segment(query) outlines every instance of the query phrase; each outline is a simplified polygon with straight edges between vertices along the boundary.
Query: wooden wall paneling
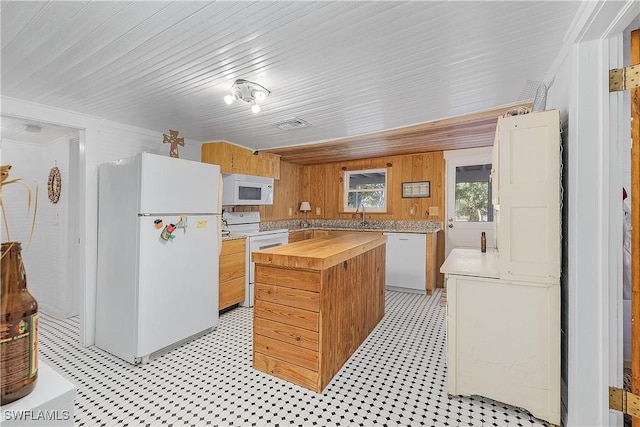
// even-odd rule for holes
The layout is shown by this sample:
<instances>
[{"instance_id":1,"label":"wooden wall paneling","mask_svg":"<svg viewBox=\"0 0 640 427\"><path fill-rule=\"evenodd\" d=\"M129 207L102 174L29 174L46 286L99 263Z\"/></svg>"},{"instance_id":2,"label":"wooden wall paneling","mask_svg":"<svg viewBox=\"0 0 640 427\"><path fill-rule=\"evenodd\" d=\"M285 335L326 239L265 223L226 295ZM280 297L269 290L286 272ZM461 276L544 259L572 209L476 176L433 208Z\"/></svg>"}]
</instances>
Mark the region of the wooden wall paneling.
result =
<instances>
[{"instance_id":1,"label":"wooden wall paneling","mask_svg":"<svg viewBox=\"0 0 640 427\"><path fill-rule=\"evenodd\" d=\"M303 166L287 162L280 162L280 167L281 179L274 180L274 205L264 205L250 209L260 211L262 221L267 221L286 220L302 218L302 212L298 211L302 200L303 178ZM289 207L292 211L292 215L289 217Z\"/></svg>"},{"instance_id":2,"label":"wooden wall paneling","mask_svg":"<svg viewBox=\"0 0 640 427\"><path fill-rule=\"evenodd\" d=\"M427 220L442 221L444 210L444 158L442 152L436 152L349 161L328 163L319 165L305 165L301 184L303 197L309 197L312 208L309 218L320 218L315 215L315 207L320 205L322 212L321 219L356 219L356 215L342 212L342 189L343 183L339 181L344 170L354 170L384 168L388 169L389 207L388 213L382 214L367 214L367 219L378 220ZM431 198L402 198L402 182L430 181L431 191ZM439 208L438 215L428 216L430 206L435 206ZM415 215L410 214L411 205L415 207ZM388 168L387 164L393 165Z\"/></svg>"}]
</instances>

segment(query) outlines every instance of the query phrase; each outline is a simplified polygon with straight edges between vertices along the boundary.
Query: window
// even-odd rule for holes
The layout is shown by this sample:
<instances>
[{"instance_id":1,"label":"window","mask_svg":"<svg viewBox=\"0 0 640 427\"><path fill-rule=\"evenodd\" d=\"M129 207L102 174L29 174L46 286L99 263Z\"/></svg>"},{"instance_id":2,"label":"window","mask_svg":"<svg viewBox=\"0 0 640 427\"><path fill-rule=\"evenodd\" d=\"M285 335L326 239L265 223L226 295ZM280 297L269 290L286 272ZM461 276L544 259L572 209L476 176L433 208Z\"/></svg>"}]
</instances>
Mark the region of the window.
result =
<instances>
[{"instance_id":1,"label":"window","mask_svg":"<svg viewBox=\"0 0 640 427\"><path fill-rule=\"evenodd\" d=\"M490 180L491 164L479 164L481 165L460 166L456 168L455 201L455 221L470 222L489 222L493 221L493 210Z\"/></svg>"},{"instance_id":2,"label":"window","mask_svg":"<svg viewBox=\"0 0 640 427\"><path fill-rule=\"evenodd\" d=\"M368 170L350 171L345 172L344 187L344 212L355 212L359 206L363 206L367 212L386 212L386 201L387 173L387 169L372 169Z\"/></svg>"}]
</instances>

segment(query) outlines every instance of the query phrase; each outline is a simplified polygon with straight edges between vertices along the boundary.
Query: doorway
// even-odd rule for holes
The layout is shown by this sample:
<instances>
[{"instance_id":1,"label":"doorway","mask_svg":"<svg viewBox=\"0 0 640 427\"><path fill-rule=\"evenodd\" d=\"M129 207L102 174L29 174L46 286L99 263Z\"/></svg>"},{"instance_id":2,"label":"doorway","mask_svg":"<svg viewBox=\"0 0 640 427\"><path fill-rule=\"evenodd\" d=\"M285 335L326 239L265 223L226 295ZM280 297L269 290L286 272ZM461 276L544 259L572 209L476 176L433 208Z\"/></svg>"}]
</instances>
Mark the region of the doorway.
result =
<instances>
[{"instance_id":1,"label":"doorway","mask_svg":"<svg viewBox=\"0 0 640 427\"><path fill-rule=\"evenodd\" d=\"M452 249L461 247L470 248L480 248L481 236L482 231L486 233L487 248L495 247L493 220L492 192L490 178L492 162L492 147L484 147L471 149L448 151L444 153L446 165L446 202L445 257L449 254Z\"/></svg>"},{"instance_id":2,"label":"doorway","mask_svg":"<svg viewBox=\"0 0 640 427\"><path fill-rule=\"evenodd\" d=\"M3 226L3 241L10 239L22 243L22 252L27 278L27 286L38 302L40 310L58 318L77 316L82 312L82 293L78 259L79 249L79 209L80 155L82 130L70 127L39 121L2 115L2 164L11 164L10 179L20 178L23 185L14 185L3 188L3 200L7 213L8 232ZM30 190L36 216L35 225L31 231L32 216L24 215L29 194ZM60 176L59 199L48 188L49 179Z\"/></svg>"}]
</instances>

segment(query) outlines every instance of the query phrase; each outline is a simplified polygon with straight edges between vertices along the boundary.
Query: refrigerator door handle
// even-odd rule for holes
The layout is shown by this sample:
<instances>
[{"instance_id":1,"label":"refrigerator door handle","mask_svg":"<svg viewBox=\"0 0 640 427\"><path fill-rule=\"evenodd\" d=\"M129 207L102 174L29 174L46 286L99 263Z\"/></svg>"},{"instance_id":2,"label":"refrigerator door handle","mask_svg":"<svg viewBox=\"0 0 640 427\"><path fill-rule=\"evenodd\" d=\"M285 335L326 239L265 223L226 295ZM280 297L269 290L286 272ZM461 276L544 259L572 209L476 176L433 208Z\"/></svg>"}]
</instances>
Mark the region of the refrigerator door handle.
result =
<instances>
[{"instance_id":1,"label":"refrigerator door handle","mask_svg":"<svg viewBox=\"0 0 640 427\"><path fill-rule=\"evenodd\" d=\"M223 178L222 174L219 174L218 202L218 209L219 215L217 216L218 228L217 226L218 234L218 244L219 256L221 255L222 249L222 212L221 214L222 208L222 200L223 182Z\"/></svg>"}]
</instances>

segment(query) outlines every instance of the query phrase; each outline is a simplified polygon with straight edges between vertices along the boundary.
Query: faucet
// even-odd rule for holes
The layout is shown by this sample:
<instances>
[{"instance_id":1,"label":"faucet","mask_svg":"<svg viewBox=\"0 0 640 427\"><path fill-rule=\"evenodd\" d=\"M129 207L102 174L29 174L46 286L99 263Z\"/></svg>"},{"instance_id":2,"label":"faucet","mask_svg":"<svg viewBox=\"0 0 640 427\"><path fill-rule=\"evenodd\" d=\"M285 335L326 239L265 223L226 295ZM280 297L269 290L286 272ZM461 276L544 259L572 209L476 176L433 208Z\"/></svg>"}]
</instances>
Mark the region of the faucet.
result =
<instances>
[{"instance_id":1,"label":"faucet","mask_svg":"<svg viewBox=\"0 0 640 427\"><path fill-rule=\"evenodd\" d=\"M365 215L365 206L361 203L357 208L355 212L356 215L359 211L361 207L362 209L362 213L361 226L363 226L366 224Z\"/></svg>"}]
</instances>

